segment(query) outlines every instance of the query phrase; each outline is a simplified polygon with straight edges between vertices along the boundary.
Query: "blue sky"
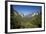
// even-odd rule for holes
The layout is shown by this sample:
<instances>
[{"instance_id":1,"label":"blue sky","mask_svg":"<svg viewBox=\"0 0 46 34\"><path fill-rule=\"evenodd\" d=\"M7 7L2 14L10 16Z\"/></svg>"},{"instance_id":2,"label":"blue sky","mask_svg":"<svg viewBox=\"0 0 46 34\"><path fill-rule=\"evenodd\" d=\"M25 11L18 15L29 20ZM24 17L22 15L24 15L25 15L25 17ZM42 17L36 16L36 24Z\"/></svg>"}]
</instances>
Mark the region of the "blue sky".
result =
<instances>
[{"instance_id":1,"label":"blue sky","mask_svg":"<svg viewBox=\"0 0 46 34\"><path fill-rule=\"evenodd\" d=\"M13 9L19 12L19 13L23 13L24 15L28 15L30 12L31 14L38 11L41 11L41 6L32 6L20 5L12 5Z\"/></svg>"}]
</instances>

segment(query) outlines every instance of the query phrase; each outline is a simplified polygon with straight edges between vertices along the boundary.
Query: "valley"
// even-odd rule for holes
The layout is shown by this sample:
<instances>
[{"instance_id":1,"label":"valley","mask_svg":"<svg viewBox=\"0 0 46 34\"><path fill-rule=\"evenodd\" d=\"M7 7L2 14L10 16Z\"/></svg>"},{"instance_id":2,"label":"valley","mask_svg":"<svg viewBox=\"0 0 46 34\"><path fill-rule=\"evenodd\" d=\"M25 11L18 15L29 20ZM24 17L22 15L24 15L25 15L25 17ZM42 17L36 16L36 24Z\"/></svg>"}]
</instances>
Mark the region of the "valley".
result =
<instances>
[{"instance_id":1,"label":"valley","mask_svg":"<svg viewBox=\"0 0 46 34\"><path fill-rule=\"evenodd\" d=\"M17 14L13 13L15 14L10 17L14 17L10 19L13 19L10 21L14 24L10 24L14 27L12 27L12 29L16 29L17 27L17 29L22 28L37 28L41 27L41 15L36 15L32 16L32 14L27 15L22 17L19 13L15 13ZM13 26L13 25L14 25L15 26Z\"/></svg>"}]
</instances>

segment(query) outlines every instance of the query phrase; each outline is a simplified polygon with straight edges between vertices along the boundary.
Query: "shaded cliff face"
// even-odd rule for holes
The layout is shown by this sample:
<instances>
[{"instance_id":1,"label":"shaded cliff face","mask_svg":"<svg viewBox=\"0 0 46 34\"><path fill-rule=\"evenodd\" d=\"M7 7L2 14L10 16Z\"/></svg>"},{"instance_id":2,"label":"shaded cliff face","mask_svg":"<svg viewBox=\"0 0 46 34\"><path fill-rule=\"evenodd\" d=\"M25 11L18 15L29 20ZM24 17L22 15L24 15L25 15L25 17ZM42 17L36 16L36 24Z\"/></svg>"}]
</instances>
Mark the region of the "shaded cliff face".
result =
<instances>
[{"instance_id":1,"label":"shaded cliff face","mask_svg":"<svg viewBox=\"0 0 46 34\"><path fill-rule=\"evenodd\" d=\"M11 9L10 18L11 22L10 20L11 24L11 29L18 28L16 27L20 26L20 22L21 23L20 21L22 20L21 14L20 16L19 13L15 10L13 8L11 4Z\"/></svg>"}]
</instances>

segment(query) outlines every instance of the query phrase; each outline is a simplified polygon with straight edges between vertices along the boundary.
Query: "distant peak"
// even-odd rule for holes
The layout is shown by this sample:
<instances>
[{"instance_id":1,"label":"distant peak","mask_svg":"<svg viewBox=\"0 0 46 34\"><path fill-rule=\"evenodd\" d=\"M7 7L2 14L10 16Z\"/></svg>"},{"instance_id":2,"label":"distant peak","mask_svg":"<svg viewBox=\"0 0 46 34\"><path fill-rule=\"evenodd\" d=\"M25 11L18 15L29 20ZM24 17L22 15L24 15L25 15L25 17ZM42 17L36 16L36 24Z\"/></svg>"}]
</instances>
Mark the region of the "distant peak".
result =
<instances>
[{"instance_id":1,"label":"distant peak","mask_svg":"<svg viewBox=\"0 0 46 34\"><path fill-rule=\"evenodd\" d=\"M33 13L32 16L38 15L38 13Z\"/></svg>"}]
</instances>

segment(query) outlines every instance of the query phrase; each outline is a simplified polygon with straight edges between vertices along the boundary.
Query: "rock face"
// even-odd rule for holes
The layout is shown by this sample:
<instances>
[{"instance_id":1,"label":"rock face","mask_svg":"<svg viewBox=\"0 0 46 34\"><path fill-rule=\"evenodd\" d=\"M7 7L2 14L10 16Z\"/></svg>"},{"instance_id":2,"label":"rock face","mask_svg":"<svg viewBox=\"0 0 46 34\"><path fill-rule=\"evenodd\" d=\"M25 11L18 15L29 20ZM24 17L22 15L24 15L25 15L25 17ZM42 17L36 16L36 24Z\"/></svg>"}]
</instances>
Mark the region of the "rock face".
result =
<instances>
[{"instance_id":1,"label":"rock face","mask_svg":"<svg viewBox=\"0 0 46 34\"><path fill-rule=\"evenodd\" d=\"M21 15L23 18L24 14L21 12L18 14Z\"/></svg>"},{"instance_id":2,"label":"rock face","mask_svg":"<svg viewBox=\"0 0 46 34\"><path fill-rule=\"evenodd\" d=\"M16 16L19 15L22 17L25 15L21 12L19 12L15 10L14 13Z\"/></svg>"}]
</instances>

